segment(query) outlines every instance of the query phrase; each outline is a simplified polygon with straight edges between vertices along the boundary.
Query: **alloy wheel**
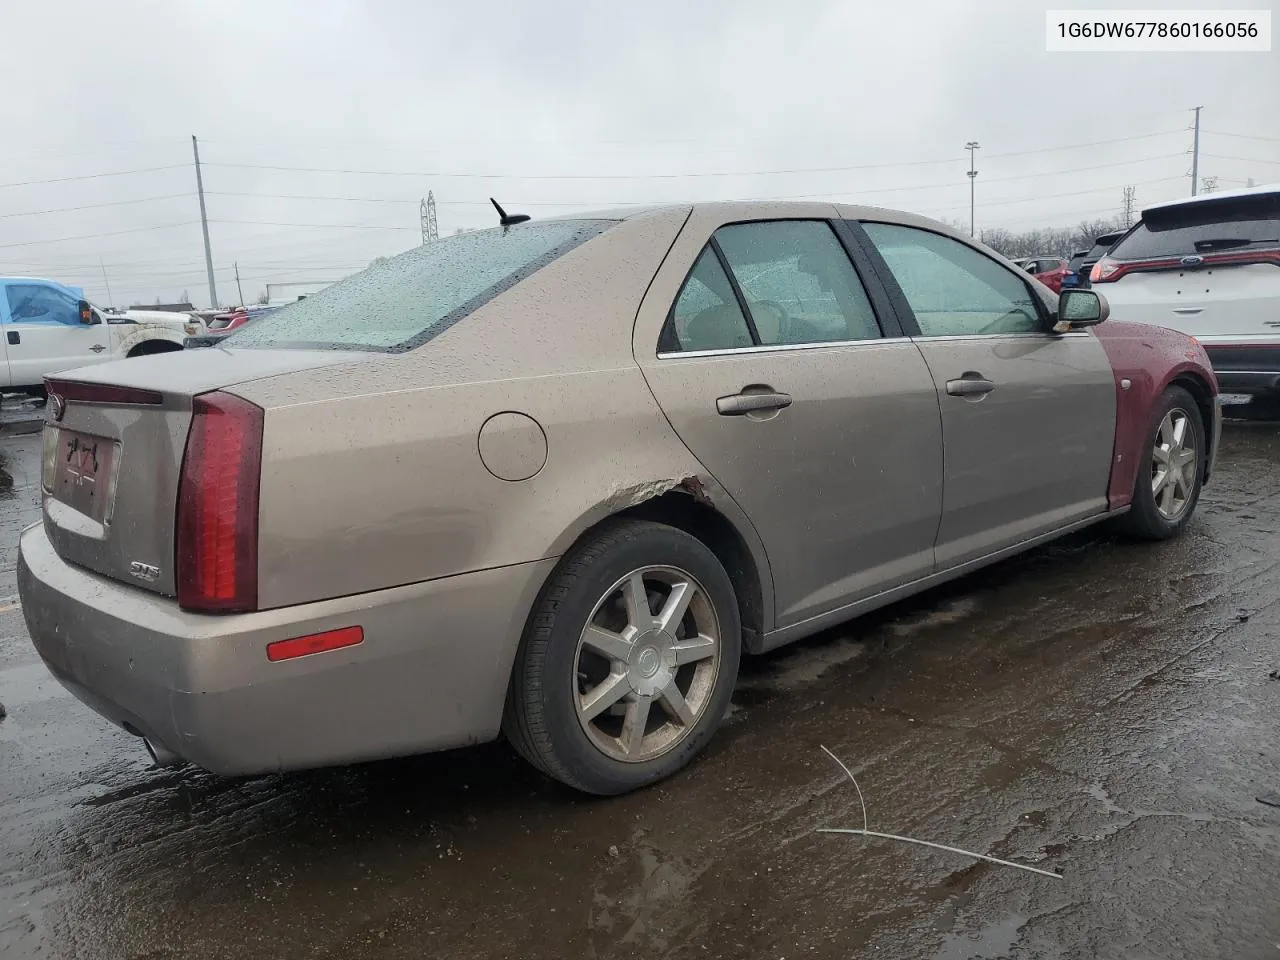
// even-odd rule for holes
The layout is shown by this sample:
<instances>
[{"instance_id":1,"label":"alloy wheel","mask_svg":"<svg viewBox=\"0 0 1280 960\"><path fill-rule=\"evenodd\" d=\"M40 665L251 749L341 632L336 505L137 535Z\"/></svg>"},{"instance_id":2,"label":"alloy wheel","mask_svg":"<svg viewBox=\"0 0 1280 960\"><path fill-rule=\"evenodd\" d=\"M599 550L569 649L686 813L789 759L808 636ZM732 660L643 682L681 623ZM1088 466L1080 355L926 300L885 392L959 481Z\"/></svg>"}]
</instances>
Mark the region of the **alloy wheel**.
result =
<instances>
[{"instance_id":1,"label":"alloy wheel","mask_svg":"<svg viewBox=\"0 0 1280 960\"><path fill-rule=\"evenodd\" d=\"M1199 463L1195 429L1187 412L1175 407L1165 415L1157 431L1151 461L1151 479L1153 498L1157 511L1166 521L1177 521L1187 511L1195 492Z\"/></svg>"},{"instance_id":2,"label":"alloy wheel","mask_svg":"<svg viewBox=\"0 0 1280 960\"><path fill-rule=\"evenodd\" d=\"M715 608L702 585L687 572L670 566L649 566L630 572L611 586L596 604L579 638L575 659L574 702L579 722L595 746L611 759L631 763L646 762L668 752L686 738L705 713L714 691L721 660L721 632Z\"/></svg>"}]
</instances>

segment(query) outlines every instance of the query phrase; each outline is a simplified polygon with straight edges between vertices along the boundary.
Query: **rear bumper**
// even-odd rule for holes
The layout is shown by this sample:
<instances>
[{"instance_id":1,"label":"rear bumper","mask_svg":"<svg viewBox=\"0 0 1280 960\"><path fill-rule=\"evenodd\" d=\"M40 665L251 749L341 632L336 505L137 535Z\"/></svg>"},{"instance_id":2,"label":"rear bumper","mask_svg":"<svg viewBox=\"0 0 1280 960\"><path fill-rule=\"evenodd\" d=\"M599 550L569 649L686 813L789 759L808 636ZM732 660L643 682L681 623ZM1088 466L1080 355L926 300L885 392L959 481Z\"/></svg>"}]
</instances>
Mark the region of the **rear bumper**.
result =
<instances>
[{"instance_id":1,"label":"rear bumper","mask_svg":"<svg viewBox=\"0 0 1280 960\"><path fill-rule=\"evenodd\" d=\"M1203 344L1219 381L1221 392L1225 394L1244 394L1256 396L1280 395L1280 337L1273 343L1237 344Z\"/></svg>"},{"instance_id":2,"label":"rear bumper","mask_svg":"<svg viewBox=\"0 0 1280 960\"><path fill-rule=\"evenodd\" d=\"M323 766L444 749L492 739L498 734L508 677L527 612L555 560L544 560L339 599L250 614L221 617L184 613L174 602L71 566L58 557L40 524L21 535L18 568L22 607L33 643L52 673L77 697L108 719L217 774L238 775ZM363 644L272 664L264 649L272 641L355 625L364 628Z\"/></svg>"}]
</instances>

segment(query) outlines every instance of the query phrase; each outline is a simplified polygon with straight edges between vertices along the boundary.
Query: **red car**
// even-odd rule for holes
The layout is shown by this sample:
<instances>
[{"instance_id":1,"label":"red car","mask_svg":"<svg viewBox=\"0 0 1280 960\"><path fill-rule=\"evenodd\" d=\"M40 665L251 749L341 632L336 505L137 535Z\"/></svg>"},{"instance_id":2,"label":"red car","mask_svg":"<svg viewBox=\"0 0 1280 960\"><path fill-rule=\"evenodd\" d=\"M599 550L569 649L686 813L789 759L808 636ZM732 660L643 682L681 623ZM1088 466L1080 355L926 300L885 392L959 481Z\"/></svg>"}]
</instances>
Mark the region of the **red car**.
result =
<instances>
[{"instance_id":1,"label":"red car","mask_svg":"<svg viewBox=\"0 0 1280 960\"><path fill-rule=\"evenodd\" d=\"M1029 273L1056 293L1061 293L1063 278L1072 273L1068 262L1065 258L1057 257L1042 257L1028 258L1020 264Z\"/></svg>"}]
</instances>

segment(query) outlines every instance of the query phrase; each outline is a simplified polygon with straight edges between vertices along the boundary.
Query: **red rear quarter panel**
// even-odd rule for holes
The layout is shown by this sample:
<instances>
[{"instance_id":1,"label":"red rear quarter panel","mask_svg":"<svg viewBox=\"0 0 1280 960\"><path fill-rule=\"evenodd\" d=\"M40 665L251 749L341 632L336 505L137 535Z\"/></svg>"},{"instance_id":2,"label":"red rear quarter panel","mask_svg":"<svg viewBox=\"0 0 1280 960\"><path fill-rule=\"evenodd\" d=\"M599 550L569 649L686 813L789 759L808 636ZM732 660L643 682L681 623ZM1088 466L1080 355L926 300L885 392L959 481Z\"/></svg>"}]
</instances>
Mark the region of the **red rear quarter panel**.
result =
<instances>
[{"instance_id":1,"label":"red rear quarter panel","mask_svg":"<svg viewBox=\"0 0 1280 960\"><path fill-rule=\"evenodd\" d=\"M1108 497L1111 511L1130 505L1138 468L1147 461L1145 446L1152 406L1165 389L1175 380L1196 381L1215 398L1220 389L1207 355L1199 343L1182 333L1151 325L1109 320L1092 329L1108 355L1116 380L1117 414L1114 452ZM1206 432L1212 443L1213 423L1205 422ZM1130 385L1127 390L1121 385L1126 379Z\"/></svg>"}]
</instances>

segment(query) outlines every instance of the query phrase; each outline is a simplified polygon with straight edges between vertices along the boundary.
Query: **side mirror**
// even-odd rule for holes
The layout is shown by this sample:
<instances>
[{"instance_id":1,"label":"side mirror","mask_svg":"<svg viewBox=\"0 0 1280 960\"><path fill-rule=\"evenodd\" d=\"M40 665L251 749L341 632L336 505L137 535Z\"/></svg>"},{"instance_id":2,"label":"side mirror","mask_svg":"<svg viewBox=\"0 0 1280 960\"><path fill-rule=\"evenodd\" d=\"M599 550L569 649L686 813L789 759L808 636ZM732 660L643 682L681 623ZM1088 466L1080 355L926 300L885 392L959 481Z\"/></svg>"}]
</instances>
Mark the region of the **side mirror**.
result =
<instances>
[{"instance_id":1,"label":"side mirror","mask_svg":"<svg viewBox=\"0 0 1280 960\"><path fill-rule=\"evenodd\" d=\"M84 300L80 300L78 304L79 322L85 325L92 325L96 323L101 323L100 319L96 318L93 310L90 304Z\"/></svg>"},{"instance_id":2,"label":"side mirror","mask_svg":"<svg viewBox=\"0 0 1280 960\"><path fill-rule=\"evenodd\" d=\"M1059 296L1056 322L1053 327L1054 333L1064 333L1104 322L1109 316L1109 306L1105 298L1094 290L1068 289L1062 291Z\"/></svg>"}]
</instances>

